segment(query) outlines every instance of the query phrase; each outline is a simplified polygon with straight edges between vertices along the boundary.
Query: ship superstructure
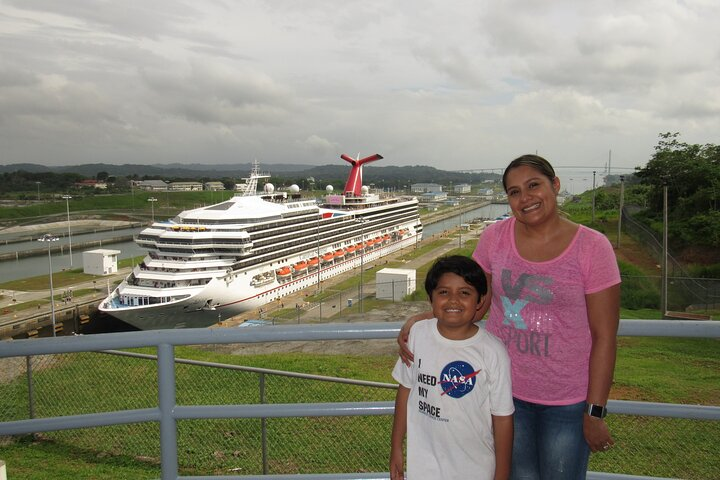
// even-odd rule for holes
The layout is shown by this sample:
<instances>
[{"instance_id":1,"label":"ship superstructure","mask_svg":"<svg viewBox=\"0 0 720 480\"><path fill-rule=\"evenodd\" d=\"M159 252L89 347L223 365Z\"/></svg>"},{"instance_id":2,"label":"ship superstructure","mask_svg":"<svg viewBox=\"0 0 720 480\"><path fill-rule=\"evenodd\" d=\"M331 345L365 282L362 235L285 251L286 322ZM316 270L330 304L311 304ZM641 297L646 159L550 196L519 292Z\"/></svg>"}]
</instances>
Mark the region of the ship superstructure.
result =
<instances>
[{"instance_id":1,"label":"ship superstructure","mask_svg":"<svg viewBox=\"0 0 720 480\"><path fill-rule=\"evenodd\" d=\"M265 184L262 193L256 194L257 179L268 177L260 174L256 162L242 194L217 204L185 211L170 221L153 223L135 238L136 244L149 250L143 262L99 305L101 310L141 329L204 327L318 284L324 280L416 243L422 236L416 197L398 197L369 192L362 184L362 165L382 158L379 154L359 160L343 156L353 166L342 195L329 192L321 205L313 199L305 199L293 189L289 192L276 192L271 184Z\"/></svg>"}]
</instances>

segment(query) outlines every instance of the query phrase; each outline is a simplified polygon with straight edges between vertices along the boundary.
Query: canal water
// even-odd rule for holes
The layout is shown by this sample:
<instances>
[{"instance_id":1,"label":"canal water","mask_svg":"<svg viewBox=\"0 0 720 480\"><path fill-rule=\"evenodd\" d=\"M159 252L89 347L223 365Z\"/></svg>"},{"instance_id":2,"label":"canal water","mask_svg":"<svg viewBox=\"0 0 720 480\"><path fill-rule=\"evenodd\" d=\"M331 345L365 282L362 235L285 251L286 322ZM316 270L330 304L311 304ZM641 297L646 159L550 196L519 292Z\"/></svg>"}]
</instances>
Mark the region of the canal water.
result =
<instances>
[{"instance_id":1,"label":"canal water","mask_svg":"<svg viewBox=\"0 0 720 480\"><path fill-rule=\"evenodd\" d=\"M10 260L0 261L0 280L8 281L48 274L50 265L47 254ZM467 223L476 218L495 218L509 212L509 206L504 204L492 204L456 216L450 217L438 222L429 224L423 226L423 236L427 238L447 230L457 227L460 223ZM73 248L72 255L72 268L82 268L82 251L103 248L120 251L119 259L125 259L146 254L146 250L139 247L131 241L112 243L105 245L79 249ZM112 231L72 234L72 242L79 244L83 242L103 240L131 235L136 235L143 229L117 229ZM62 252L52 252L51 259L53 273L71 268L67 237L61 237L58 241L53 243L53 248L62 247ZM10 253L41 248L46 248L47 244L33 240L15 243L0 244L0 253Z\"/></svg>"}]
</instances>

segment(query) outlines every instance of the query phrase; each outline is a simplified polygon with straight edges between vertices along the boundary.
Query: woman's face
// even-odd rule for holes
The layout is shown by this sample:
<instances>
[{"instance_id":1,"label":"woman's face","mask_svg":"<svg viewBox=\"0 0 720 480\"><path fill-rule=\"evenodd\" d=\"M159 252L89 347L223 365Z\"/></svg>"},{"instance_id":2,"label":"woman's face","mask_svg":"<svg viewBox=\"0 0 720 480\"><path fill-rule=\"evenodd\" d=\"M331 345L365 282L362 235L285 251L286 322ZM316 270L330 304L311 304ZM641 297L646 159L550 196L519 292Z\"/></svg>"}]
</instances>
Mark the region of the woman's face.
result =
<instances>
[{"instance_id":1,"label":"woman's face","mask_svg":"<svg viewBox=\"0 0 720 480\"><path fill-rule=\"evenodd\" d=\"M559 179L555 177L552 181L546 176L531 166L522 165L508 171L506 179L508 201L515 218L522 223L530 225L537 225L557 215L557 201L556 197L560 187Z\"/></svg>"}]
</instances>

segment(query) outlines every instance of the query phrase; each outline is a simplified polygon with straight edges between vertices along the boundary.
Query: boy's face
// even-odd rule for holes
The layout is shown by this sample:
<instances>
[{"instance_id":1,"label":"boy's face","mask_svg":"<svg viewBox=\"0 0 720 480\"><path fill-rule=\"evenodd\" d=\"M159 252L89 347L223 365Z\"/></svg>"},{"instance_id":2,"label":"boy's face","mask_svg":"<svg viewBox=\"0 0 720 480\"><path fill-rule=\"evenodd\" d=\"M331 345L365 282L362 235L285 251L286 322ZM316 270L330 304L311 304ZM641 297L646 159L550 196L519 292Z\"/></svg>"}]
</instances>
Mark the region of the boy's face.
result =
<instances>
[{"instance_id":1,"label":"boy's face","mask_svg":"<svg viewBox=\"0 0 720 480\"><path fill-rule=\"evenodd\" d=\"M448 326L462 326L472 323L476 313L480 306L480 296L475 287L469 284L459 275L452 273L445 273L440 277L437 287L432 291L431 303L433 314L440 322Z\"/></svg>"}]
</instances>

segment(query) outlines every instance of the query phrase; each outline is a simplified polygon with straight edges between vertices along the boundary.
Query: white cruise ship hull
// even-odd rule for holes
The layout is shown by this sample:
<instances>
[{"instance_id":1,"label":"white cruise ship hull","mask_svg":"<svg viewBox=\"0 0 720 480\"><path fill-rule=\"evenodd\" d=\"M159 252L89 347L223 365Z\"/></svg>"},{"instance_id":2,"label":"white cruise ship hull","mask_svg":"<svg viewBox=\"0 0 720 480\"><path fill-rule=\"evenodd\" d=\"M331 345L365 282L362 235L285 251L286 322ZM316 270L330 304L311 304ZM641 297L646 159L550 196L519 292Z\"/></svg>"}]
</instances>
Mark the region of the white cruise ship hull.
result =
<instances>
[{"instance_id":1,"label":"white cruise ship hull","mask_svg":"<svg viewBox=\"0 0 720 480\"><path fill-rule=\"evenodd\" d=\"M178 301L155 305L123 306L119 308L111 308L112 296L107 299L100 309L125 322L143 330L178 328L195 328L211 326L221 321L250 310L256 310L271 302L280 300L284 297L306 290L313 294L318 284L318 270L312 271L305 274L293 276L286 281L280 282L276 279L267 285L255 286L250 285L251 279L262 270L267 270L261 267L243 272L237 272L228 279L217 278L201 288L192 291L191 296ZM362 255L358 254L320 267L319 280L324 281L335 276L360 267L362 262L367 269L371 262L404 248L414 246L419 239L413 235L379 247ZM123 291L123 284L117 288Z\"/></svg>"}]
</instances>

